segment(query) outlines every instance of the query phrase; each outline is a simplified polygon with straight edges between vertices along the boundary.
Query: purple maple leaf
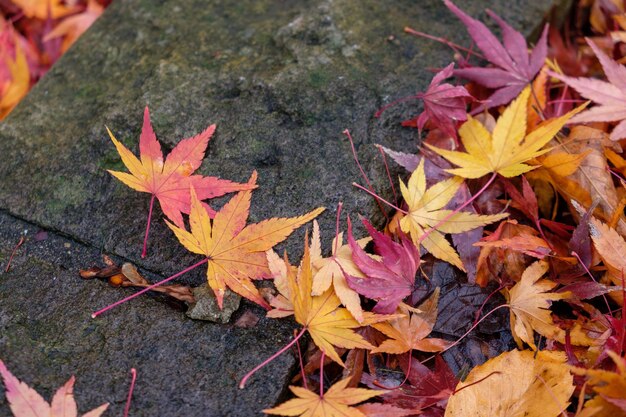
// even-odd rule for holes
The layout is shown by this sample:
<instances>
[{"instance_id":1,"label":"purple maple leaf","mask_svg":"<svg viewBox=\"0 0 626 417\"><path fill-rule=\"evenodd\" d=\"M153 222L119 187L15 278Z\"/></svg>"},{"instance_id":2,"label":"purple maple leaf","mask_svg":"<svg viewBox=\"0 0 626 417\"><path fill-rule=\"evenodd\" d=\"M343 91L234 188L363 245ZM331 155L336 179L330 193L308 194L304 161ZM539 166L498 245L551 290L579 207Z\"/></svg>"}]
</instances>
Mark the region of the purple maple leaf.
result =
<instances>
[{"instance_id":1,"label":"purple maple leaf","mask_svg":"<svg viewBox=\"0 0 626 417\"><path fill-rule=\"evenodd\" d=\"M416 97L422 99L424 103L424 111L414 119L403 122L403 126L414 125L421 131L429 120L434 125L453 138L457 137L456 122L467 120L467 116L466 107L468 102L474 100L470 93L462 86L455 86L448 83L442 83L444 80L453 76L454 68L454 63L451 63L434 76L427 90L423 93L418 93Z\"/></svg>"},{"instance_id":2,"label":"purple maple leaf","mask_svg":"<svg viewBox=\"0 0 626 417\"><path fill-rule=\"evenodd\" d=\"M548 26L546 25L536 47L529 54L527 43L523 35L514 29L492 11L487 10L488 15L496 21L500 27L502 32L503 43L481 22L466 14L449 0L444 0L445 5L462 21L471 37L484 56L494 67L487 68L475 67L458 69L453 71L454 75L477 83L488 88L495 90L488 99L486 103L477 107L472 113L482 112L484 109L506 104L516 97L533 79L540 70L547 55L547 42Z\"/></svg>"},{"instance_id":3,"label":"purple maple leaf","mask_svg":"<svg viewBox=\"0 0 626 417\"><path fill-rule=\"evenodd\" d=\"M414 290L415 277L420 260L418 250L411 240L401 232L399 232L399 243L382 233L377 231L367 220L362 219L363 223L373 240L375 252L382 257L381 261L372 258L358 245L353 236L351 222L348 217L348 242L352 251L353 261L366 276L366 278L355 277L345 274L349 287L361 294L378 302L372 310L377 313L388 314L395 312L398 304Z\"/></svg>"}]
</instances>

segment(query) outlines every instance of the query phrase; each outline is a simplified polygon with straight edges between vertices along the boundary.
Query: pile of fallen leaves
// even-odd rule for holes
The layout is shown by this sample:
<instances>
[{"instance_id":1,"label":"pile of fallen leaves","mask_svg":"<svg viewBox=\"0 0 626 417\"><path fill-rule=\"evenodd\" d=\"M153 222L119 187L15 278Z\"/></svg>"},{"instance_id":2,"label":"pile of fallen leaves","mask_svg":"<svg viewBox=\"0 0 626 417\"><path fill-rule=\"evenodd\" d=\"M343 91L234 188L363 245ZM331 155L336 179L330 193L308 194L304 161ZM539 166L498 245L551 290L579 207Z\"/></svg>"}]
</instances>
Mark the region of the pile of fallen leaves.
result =
<instances>
[{"instance_id":1,"label":"pile of fallen leaves","mask_svg":"<svg viewBox=\"0 0 626 417\"><path fill-rule=\"evenodd\" d=\"M102 13L111 0L1 0L0 5L0 120L4 118L26 94L31 88L72 44Z\"/></svg>"},{"instance_id":2,"label":"pile of fallen leaves","mask_svg":"<svg viewBox=\"0 0 626 417\"><path fill-rule=\"evenodd\" d=\"M182 142L164 159L146 110L137 157L109 134L129 172L110 172L125 184L158 200L171 230L186 249L200 256L197 263L160 283L150 285L134 270L128 273L111 263L107 268L82 271L84 277L107 276L113 285L145 287L121 303L205 264L208 283L220 306L227 288L268 310L268 318L293 317L301 327L290 343L242 378L241 387L267 362L293 348L302 365L291 389L295 398L264 412L284 416L537 416L626 416L626 320L624 316L626 253L624 208L626 204L626 71L626 9L613 2L588 0L576 5L565 24L546 26L532 49L523 36L492 12L488 14L500 27L502 41L485 26L446 0L446 6L464 25L475 45L465 47L447 42L456 50L458 61L437 72L427 90L415 96L423 102L423 113L403 124L417 128L424 137L417 154L385 149L388 155L409 173L399 184L400 194L388 202L368 187L361 187L390 208L388 224L380 231L366 219L360 219L368 235L357 239L349 214L345 221L338 206L336 236L332 242L322 242L316 221L304 242L304 256L297 262L271 248L322 212L322 207L299 217L246 224L257 177L253 172L246 185L195 175L215 126ZM478 308L466 334L456 340L434 333L443 289L431 286L433 265L446 263L465 275L467 285L494 288L504 302L488 311ZM493 312L505 310L509 313L513 344L472 369L455 376L441 354L457 345ZM214 211L202 200L237 191L221 209ZM259 292L253 281L273 279L274 292ZM182 299L180 286L160 291ZM305 353L299 350L306 334L312 342ZM470 83L457 85L445 81L453 77ZM152 209L151 205L144 246L145 256Z\"/></svg>"}]
</instances>

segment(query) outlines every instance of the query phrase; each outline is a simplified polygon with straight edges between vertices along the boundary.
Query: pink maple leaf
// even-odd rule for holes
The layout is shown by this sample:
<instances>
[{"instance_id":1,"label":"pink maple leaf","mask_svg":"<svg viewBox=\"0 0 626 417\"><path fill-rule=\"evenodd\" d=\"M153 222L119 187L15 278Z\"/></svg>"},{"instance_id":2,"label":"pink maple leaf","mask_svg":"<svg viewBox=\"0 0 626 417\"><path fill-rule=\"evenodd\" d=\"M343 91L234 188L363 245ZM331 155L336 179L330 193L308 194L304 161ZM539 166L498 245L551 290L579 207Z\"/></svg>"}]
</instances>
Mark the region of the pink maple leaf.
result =
<instances>
[{"instance_id":1,"label":"pink maple leaf","mask_svg":"<svg viewBox=\"0 0 626 417\"><path fill-rule=\"evenodd\" d=\"M0 374L4 382L6 392L6 396L10 409L15 417L46 417L50 416L61 417L77 417L78 413L77 406L73 394L73 388L75 380L73 376L61 387L57 391L50 404L44 400L42 396L23 382L19 381L15 376L10 373L2 361L0 359ZM85 417L100 417L108 407L108 402L82 415Z\"/></svg>"},{"instance_id":2,"label":"pink maple leaf","mask_svg":"<svg viewBox=\"0 0 626 417\"><path fill-rule=\"evenodd\" d=\"M609 122L620 121L611 133L610 140L617 140L626 138L626 68L610 58L594 43L590 39L586 39L603 67L608 82L596 79L579 77L575 78L552 72L548 72L550 75L564 82L569 86L573 88L582 96L599 104L573 117L568 123L603 122Z\"/></svg>"}]
</instances>

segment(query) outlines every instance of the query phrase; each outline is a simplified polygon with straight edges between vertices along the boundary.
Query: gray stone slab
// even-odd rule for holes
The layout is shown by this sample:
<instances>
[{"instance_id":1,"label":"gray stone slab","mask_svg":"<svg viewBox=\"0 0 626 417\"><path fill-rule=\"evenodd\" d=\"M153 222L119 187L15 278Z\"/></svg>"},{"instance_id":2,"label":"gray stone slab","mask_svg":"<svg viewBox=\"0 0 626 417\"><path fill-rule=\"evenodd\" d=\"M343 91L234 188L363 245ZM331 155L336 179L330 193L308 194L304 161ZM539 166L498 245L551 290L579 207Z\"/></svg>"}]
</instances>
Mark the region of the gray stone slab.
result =
<instances>
[{"instance_id":1,"label":"gray stone slab","mask_svg":"<svg viewBox=\"0 0 626 417\"><path fill-rule=\"evenodd\" d=\"M295 361L293 355L283 355L253 378L247 389L239 390L237 385L242 376L289 341L293 323L262 318L256 326L248 329L195 321L149 297L123 305L115 312L91 320L90 314L96 309L118 300L123 292L105 289L109 286L103 282L85 281L78 277L77 270L91 264L100 257L99 251L50 232L46 240L38 242L32 238L39 228L0 212L0 262L3 266L0 282L0 357L14 374L50 400L55 391L73 374L77 377L75 392L79 410L83 412L106 402L112 403L106 415L122 415L130 380L130 368L137 368L138 376L131 412L132 416L258 416L259 410L272 406L283 392L284 384L291 374ZM14 246L26 230L28 238L17 254L8 273L4 273L4 267ZM0 416L10 415L4 395L0 395ZM263 317L262 308L254 312Z\"/></svg>"},{"instance_id":2,"label":"gray stone slab","mask_svg":"<svg viewBox=\"0 0 626 417\"><path fill-rule=\"evenodd\" d=\"M375 111L392 98L408 95L426 86L432 75L427 69L448 64L452 51L432 41L403 35L404 26L467 42L460 24L440 1L188 1L118 0L77 44L54 67L0 127L0 179L0 207L16 215L130 259L139 258L149 197L132 191L106 173L105 168L122 169L121 162L105 132L105 125L136 151L144 105L150 106L157 135L170 149L181 138L199 132L211 123L219 124L200 172L243 182L254 168L258 170L260 189L254 194L251 220L302 213L322 204L331 209L321 219L323 231L334 230L333 208L342 200L348 212L369 215L378 213L373 200L351 186L352 181L361 181L342 130L351 128L367 172L381 191L389 189L373 143L410 150L415 147L417 136L414 130L400 128L398 122L418 111L416 104L390 110L379 120L372 118ZM191 261L163 223L157 208L149 257L143 265L160 272L173 273ZM535 26L546 6L541 0L491 3L475 0L462 5L475 16L488 5L528 33Z\"/></svg>"},{"instance_id":3,"label":"gray stone slab","mask_svg":"<svg viewBox=\"0 0 626 417\"><path fill-rule=\"evenodd\" d=\"M195 322L145 296L95 321L88 318L91 310L119 299L123 291L95 282L80 281L75 271L98 262L102 251L125 258L157 274L168 275L198 260L180 247L155 210L149 259L139 259L149 198L120 184L104 171L123 167L103 128L107 124L120 140L136 151L144 105L150 106L157 135L169 150L181 139L217 122L218 128L200 172L243 182L257 168L260 187L253 195L251 222L274 216L293 216L323 204L331 209L320 220L327 240L334 231L334 206L343 200L348 212L377 215L375 203L350 185L360 179L342 130L350 128L367 172L380 191L389 188L372 144L381 143L391 148L410 150L418 143L415 131L400 128L399 122L420 110L417 104L400 105L374 120L373 112L392 99L424 89L432 75L426 68L446 65L452 53L440 44L402 34L404 25L465 42L465 31L439 1L358 1L338 0L232 1L116 0L103 16L52 69L0 127L0 208L11 214L0 214L0 261L5 262L25 227L32 231L36 224L50 231L50 239L37 243L32 240L21 249L10 273L0 275L0 356L15 374L48 396L72 373L79 375L76 390L80 410L113 400L111 415L121 415L131 366L140 370L132 415L239 416L254 415L280 398L295 360L287 354L265 370L247 390L237 391L236 379L288 340L291 322L263 320L253 329ZM499 2L472 0L461 5L475 17L487 5L529 34L547 6L539 0ZM205 279L199 270L182 280L198 285ZM302 232L286 247L297 253L301 245ZM0 395L0 416L8 413L4 398Z\"/></svg>"}]
</instances>

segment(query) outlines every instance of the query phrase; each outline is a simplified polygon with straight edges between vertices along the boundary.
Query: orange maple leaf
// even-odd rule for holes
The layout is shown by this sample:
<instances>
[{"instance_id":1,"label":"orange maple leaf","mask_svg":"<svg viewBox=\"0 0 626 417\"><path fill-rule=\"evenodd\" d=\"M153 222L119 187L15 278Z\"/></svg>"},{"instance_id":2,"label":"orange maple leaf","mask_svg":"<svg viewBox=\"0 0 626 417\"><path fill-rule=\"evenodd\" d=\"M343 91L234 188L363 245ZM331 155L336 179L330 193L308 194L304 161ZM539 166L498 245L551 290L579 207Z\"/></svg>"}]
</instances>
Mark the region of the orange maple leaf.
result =
<instances>
[{"instance_id":1,"label":"orange maple leaf","mask_svg":"<svg viewBox=\"0 0 626 417\"><path fill-rule=\"evenodd\" d=\"M252 191L249 189L238 193L216 213L213 221L192 187L191 191L190 232L166 220L167 224L184 247L192 252L206 256L208 261L207 279L216 296L220 308L222 308L223 298L227 287L244 297L268 309L270 308L250 279L272 278L265 252L284 240L297 228L313 219L325 209L320 207L302 216L291 218L274 218L246 226ZM256 184L257 175L255 170L248 183L253 188Z\"/></svg>"},{"instance_id":2,"label":"orange maple leaf","mask_svg":"<svg viewBox=\"0 0 626 417\"><path fill-rule=\"evenodd\" d=\"M62 5L62 0L10 0L15 4L22 9L25 16L31 18L35 18L43 20L50 18L55 19L74 12L77 8L73 7L69 7L63 4Z\"/></svg>"},{"instance_id":3,"label":"orange maple leaf","mask_svg":"<svg viewBox=\"0 0 626 417\"><path fill-rule=\"evenodd\" d=\"M0 100L0 120L7 116L11 111L27 93L30 87L30 73L26 57L23 50L16 42L15 47L15 59L10 58L6 58L5 63L11 75L11 80L7 87L2 92L2 96Z\"/></svg>"}]
</instances>

